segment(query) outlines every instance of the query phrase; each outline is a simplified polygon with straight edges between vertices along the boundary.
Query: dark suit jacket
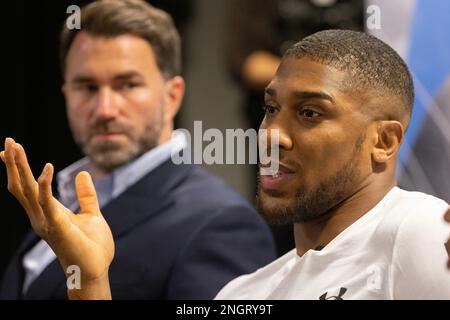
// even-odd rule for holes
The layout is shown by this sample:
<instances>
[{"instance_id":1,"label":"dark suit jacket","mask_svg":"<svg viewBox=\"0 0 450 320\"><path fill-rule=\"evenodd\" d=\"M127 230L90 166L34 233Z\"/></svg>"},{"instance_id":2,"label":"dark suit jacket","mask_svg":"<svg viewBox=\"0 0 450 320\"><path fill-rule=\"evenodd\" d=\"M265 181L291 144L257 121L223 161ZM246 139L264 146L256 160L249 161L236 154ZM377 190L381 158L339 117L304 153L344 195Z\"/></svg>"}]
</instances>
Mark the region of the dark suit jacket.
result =
<instances>
[{"instance_id":1,"label":"dark suit jacket","mask_svg":"<svg viewBox=\"0 0 450 320\"><path fill-rule=\"evenodd\" d=\"M110 280L113 299L212 299L225 284L239 275L252 272L275 259L275 249L270 232L264 221L251 206L222 181L196 166L190 165L175 165L169 160L160 165L125 192L102 209L104 216L112 230L115 242L115 257L110 268ZM53 261L31 285L25 296L21 295L24 277L22 258L38 241L37 236L33 233L28 235L13 258L6 271L0 291L0 299L67 299L66 278L58 261Z\"/></svg>"}]
</instances>

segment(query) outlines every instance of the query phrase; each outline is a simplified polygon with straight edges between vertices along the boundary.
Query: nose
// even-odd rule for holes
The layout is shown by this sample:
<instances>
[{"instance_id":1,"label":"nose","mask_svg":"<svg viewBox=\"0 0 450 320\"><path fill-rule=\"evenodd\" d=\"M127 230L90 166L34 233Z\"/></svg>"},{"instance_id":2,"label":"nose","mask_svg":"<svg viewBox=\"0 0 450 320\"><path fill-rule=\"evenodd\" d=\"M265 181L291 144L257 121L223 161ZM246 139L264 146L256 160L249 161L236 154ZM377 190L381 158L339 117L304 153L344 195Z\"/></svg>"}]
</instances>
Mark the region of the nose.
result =
<instances>
[{"instance_id":1,"label":"nose","mask_svg":"<svg viewBox=\"0 0 450 320\"><path fill-rule=\"evenodd\" d=\"M96 100L96 106L95 113L97 117L106 120L110 120L115 118L118 114L119 109L118 108L114 98L114 91L110 88L106 86L99 88Z\"/></svg>"},{"instance_id":2,"label":"nose","mask_svg":"<svg viewBox=\"0 0 450 320\"><path fill-rule=\"evenodd\" d=\"M281 116L280 118L266 123L265 119L261 125L260 129L266 129L267 135L267 146L270 146L270 149L277 148L287 150L291 150L293 147L293 141L288 129L289 125L288 123L289 119L283 119Z\"/></svg>"}]
</instances>

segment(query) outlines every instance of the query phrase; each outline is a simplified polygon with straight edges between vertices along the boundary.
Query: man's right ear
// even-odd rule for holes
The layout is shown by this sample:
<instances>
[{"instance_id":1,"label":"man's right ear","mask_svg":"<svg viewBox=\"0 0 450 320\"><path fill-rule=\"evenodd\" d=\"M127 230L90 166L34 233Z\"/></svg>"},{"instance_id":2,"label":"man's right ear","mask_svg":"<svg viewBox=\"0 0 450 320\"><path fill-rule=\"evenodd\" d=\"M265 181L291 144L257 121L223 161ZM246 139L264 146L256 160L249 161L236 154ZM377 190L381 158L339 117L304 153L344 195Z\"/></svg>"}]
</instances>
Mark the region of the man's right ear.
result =
<instances>
[{"instance_id":1,"label":"man's right ear","mask_svg":"<svg viewBox=\"0 0 450 320\"><path fill-rule=\"evenodd\" d=\"M376 140L373 148L372 155L373 160L378 163L385 163L392 158L397 154L404 136L404 129L402 124L398 121L390 120L392 121L379 121L377 125Z\"/></svg>"},{"instance_id":2,"label":"man's right ear","mask_svg":"<svg viewBox=\"0 0 450 320\"><path fill-rule=\"evenodd\" d=\"M165 108L164 112L165 116L169 121L173 121L174 118L180 109L185 92L185 83L184 79L180 76L176 76L171 79L165 82L165 87L164 91L165 99Z\"/></svg>"}]
</instances>

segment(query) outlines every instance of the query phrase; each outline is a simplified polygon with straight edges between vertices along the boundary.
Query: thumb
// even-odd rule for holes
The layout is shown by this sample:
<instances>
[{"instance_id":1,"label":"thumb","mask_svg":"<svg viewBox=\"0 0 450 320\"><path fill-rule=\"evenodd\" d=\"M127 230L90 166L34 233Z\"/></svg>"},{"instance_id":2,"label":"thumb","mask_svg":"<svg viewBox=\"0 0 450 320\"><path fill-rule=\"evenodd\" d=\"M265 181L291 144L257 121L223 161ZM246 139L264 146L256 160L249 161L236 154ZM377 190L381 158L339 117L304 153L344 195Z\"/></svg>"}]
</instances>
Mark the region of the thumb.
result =
<instances>
[{"instance_id":1,"label":"thumb","mask_svg":"<svg viewBox=\"0 0 450 320\"><path fill-rule=\"evenodd\" d=\"M101 214L99 206L96 191L91 177L88 172L83 171L78 174L75 179L76 189L78 200L80 207L82 213L87 213L95 215L101 216Z\"/></svg>"}]
</instances>

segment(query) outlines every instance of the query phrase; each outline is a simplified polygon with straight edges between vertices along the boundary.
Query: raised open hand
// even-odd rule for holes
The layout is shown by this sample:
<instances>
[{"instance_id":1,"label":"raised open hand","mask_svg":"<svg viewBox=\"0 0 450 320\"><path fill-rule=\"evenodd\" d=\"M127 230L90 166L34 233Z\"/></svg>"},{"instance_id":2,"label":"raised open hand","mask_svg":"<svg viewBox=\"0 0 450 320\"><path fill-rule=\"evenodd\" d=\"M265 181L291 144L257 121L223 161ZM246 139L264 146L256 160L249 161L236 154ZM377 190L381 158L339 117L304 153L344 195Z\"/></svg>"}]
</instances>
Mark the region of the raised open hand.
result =
<instances>
[{"instance_id":1,"label":"raised open hand","mask_svg":"<svg viewBox=\"0 0 450 320\"><path fill-rule=\"evenodd\" d=\"M81 289L68 290L69 298L111 298L110 293L108 275L108 270L114 255L114 242L110 228L100 212L96 192L90 175L86 172L79 173L76 178L76 190L81 213L75 214L61 204L52 194L51 184L53 176L53 168L52 164L46 164L40 177L36 182L29 166L25 151L21 145L8 138L5 142L5 151L0 152L0 156L6 165L8 181L8 190L15 196L27 213L33 228L38 235L46 241L56 254L65 272L69 266L78 266L81 273Z\"/></svg>"}]
</instances>

